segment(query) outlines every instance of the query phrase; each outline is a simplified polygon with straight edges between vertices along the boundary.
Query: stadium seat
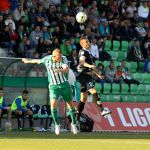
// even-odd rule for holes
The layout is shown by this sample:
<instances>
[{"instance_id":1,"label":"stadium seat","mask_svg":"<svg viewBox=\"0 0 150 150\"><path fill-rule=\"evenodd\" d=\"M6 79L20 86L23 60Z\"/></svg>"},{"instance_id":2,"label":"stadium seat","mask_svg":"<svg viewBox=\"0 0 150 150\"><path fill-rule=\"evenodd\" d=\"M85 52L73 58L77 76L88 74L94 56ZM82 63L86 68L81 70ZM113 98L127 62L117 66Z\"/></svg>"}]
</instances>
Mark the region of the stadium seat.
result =
<instances>
[{"instance_id":1,"label":"stadium seat","mask_svg":"<svg viewBox=\"0 0 150 150\"><path fill-rule=\"evenodd\" d=\"M135 102L135 97L132 95L126 95L122 96L122 102Z\"/></svg>"},{"instance_id":2,"label":"stadium seat","mask_svg":"<svg viewBox=\"0 0 150 150\"><path fill-rule=\"evenodd\" d=\"M128 84L122 84L121 87L121 94L129 94L129 88Z\"/></svg>"},{"instance_id":3,"label":"stadium seat","mask_svg":"<svg viewBox=\"0 0 150 150\"><path fill-rule=\"evenodd\" d=\"M110 83L104 83L104 89L103 93L106 94L110 94L111 92L112 87Z\"/></svg>"},{"instance_id":4,"label":"stadium seat","mask_svg":"<svg viewBox=\"0 0 150 150\"><path fill-rule=\"evenodd\" d=\"M144 62L139 62L139 68L138 72L143 72L144 70Z\"/></svg>"},{"instance_id":5,"label":"stadium seat","mask_svg":"<svg viewBox=\"0 0 150 150\"><path fill-rule=\"evenodd\" d=\"M143 74L144 76L144 83L150 83L150 74L149 73L145 73Z\"/></svg>"},{"instance_id":6,"label":"stadium seat","mask_svg":"<svg viewBox=\"0 0 150 150\"><path fill-rule=\"evenodd\" d=\"M118 61L114 61L114 64L115 68L120 65L120 62Z\"/></svg>"},{"instance_id":7,"label":"stadium seat","mask_svg":"<svg viewBox=\"0 0 150 150\"><path fill-rule=\"evenodd\" d=\"M128 41L126 41L122 40L121 43L121 51L127 52L129 47L129 45Z\"/></svg>"},{"instance_id":8,"label":"stadium seat","mask_svg":"<svg viewBox=\"0 0 150 150\"><path fill-rule=\"evenodd\" d=\"M146 94L150 94L150 84L146 84Z\"/></svg>"},{"instance_id":9,"label":"stadium seat","mask_svg":"<svg viewBox=\"0 0 150 150\"><path fill-rule=\"evenodd\" d=\"M103 63L104 67L108 67L110 63L110 61L104 61Z\"/></svg>"},{"instance_id":10,"label":"stadium seat","mask_svg":"<svg viewBox=\"0 0 150 150\"><path fill-rule=\"evenodd\" d=\"M101 98L102 102L120 102L121 100L121 96L119 95L108 95L110 94L104 95L105 94L101 95Z\"/></svg>"},{"instance_id":11,"label":"stadium seat","mask_svg":"<svg viewBox=\"0 0 150 150\"><path fill-rule=\"evenodd\" d=\"M137 80L141 83L143 83L144 79L144 77L143 73L134 73L133 76L134 79Z\"/></svg>"},{"instance_id":12,"label":"stadium seat","mask_svg":"<svg viewBox=\"0 0 150 150\"><path fill-rule=\"evenodd\" d=\"M106 40L104 50L106 51L110 51L112 46L112 41L110 40Z\"/></svg>"},{"instance_id":13,"label":"stadium seat","mask_svg":"<svg viewBox=\"0 0 150 150\"><path fill-rule=\"evenodd\" d=\"M130 89L130 93L134 95L136 95L138 92L138 85L134 84L131 84Z\"/></svg>"},{"instance_id":14,"label":"stadium seat","mask_svg":"<svg viewBox=\"0 0 150 150\"><path fill-rule=\"evenodd\" d=\"M99 63L103 63L102 64L104 63L98 60L97 61L96 59L95 64L97 67Z\"/></svg>"},{"instance_id":15,"label":"stadium seat","mask_svg":"<svg viewBox=\"0 0 150 150\"><path fill-rule=\"evenodd\" d=\"M112 51L108 51L108 52L113 60L117 60L118 56L118 52L117 52L110 50Z\"/></svg>"},{"instance_id":16,"label":"stadium seat","mask_svg":"<svg viewBox=\"0 0 150 150\"><path fill-rule=\"evenodd\" d=\"M140 84L138 87L138 92L136 93L141 94L143 94L141 95L146 94L146 85L144 84Z\"/></svg>"},{"instance_id":17,"label":"stadium seat","mask_svg":"<svg viewBox=\"0 0 150 150\"><path fill-rule=\"evenodd\" d=\"M112 94L120 94L121 87L120 84L114 83L112 85Z\"/></svg>"},{"instance_id":18,"label":"stadium seat","mask_svg":"<svg viewBox=\"0 0 150 150\"><path fill-rule=\"evenodd\" d=\"M95 87L97 91L97 93L101 93L102 87L100 83L95 83Z\"/></svg>"},{"instance_id":19,"label":"stadium seat","mask_svg":"<svg viewBox=\"0 0 150 150\"><path fill-rule=\"evenodd\" d=\"M145 98L145 102L150 103L150 95L146 95L144 96Z\"/></svg>"},{"instance_id":20,"label":"stadium seat","mask_svg":"<svg viewBox=\"0 0 150 150\"><path fill-rule=\"evenodd\" d=\"M143 102L141 103L145 102L145 97L141 95L136 95L135 97L135 101L138 102Z\"/></svg>"},{"instance_id":21,"label":"stadium seat","mask_svg":"<svg viewBox=\"0 0 150 150\"><path fill-rule=\"evenodd\" d=\"M125 60L127 56L127 53L125 52L119 51L118 54L118 59L117 57L118 61Z\"/></svg>"},{"instance_id":22,"label":"stadium seat","mask_svg":"<svg viewBox=\"0 0 150 150\"><path fill-rule=\"evenodd\" d=\"M132 74L133 73L137 72L137 62L130 61L132 62L127 63L128 67Z\"/></svg>"},{"instance_id":23,"label":"stadium seat","mask_svg":"<svg viewBox=\"0 0 150 150\"><path fill-rule=\"evenodd\" d=\"M115 51L119 51L120 47L120 41L114 40L113 41L113 46L112 50Z\"/></svg>"}]
</instances>

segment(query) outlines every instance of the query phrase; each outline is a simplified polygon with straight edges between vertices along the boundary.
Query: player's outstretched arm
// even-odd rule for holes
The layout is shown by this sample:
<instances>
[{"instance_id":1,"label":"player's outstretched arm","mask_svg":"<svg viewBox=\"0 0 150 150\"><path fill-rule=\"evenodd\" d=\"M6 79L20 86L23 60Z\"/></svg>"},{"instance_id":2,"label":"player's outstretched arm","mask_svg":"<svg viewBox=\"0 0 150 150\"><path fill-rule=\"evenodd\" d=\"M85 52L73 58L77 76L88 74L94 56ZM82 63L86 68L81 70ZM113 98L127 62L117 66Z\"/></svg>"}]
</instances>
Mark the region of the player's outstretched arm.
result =
<instances>
[{"instance_id":1,"label":"player's outstretched arm","mask_svg":"<svg viewBox=\"0 0 150 150\"><path fill-rule=\"evenodd\" d=\"M26 64L29 63L34 63L32 64L36 63L34 64L40 64L40 60L38 59L31 59L23 58L22 61L23 62Z\"/></svg>"}]
</instances>

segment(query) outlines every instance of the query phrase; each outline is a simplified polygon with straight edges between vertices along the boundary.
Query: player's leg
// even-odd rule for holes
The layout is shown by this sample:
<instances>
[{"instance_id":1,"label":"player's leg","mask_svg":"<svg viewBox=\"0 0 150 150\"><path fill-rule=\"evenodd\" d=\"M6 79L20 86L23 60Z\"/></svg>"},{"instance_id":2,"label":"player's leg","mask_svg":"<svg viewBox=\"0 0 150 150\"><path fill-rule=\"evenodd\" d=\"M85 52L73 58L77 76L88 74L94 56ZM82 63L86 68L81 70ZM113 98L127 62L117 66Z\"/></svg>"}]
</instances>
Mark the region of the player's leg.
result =
<instances>
[{"instance_id":1,"label":"player's leg","mask_svg":"<svg viewBox=\"0 0 150 150\"><path fill-rule=\"evenodd\" d=\"M51 86L50 91L50 99L51 113L55 126L55 131L56 135L59 135L60 133L60 126L58 121L57 108L57 104L58 102L57 101L60 95L60 91L59 88L58 88Z\"/></svg>"},{"instance_id":2,"label":"player's leg","mask_svg":"<svg viewBox=\"0 0 150 150\"><path fill-rule=\"evenodd\" d=\"M66 82L66 84L65 82L61 90L61 94L64 100L65 101L66 101L68 109L69 109L69 114L71 118L71 124L72 130L74 134L77 134L78 131L77 130L76 124L75 109L74 105L72 101L72 97L73 99L72 95L72 91L70 86L69 83Z\"/></svg>"},{"instance_id":3,"label":"player's leg","mask_svg":"<svg viewBox=\"0 0 150 150\"><path fill-rule=\"evenodd\" d=\"M77 120L79 120L82 112L84 109L85 104L87 100L88 95L87 90L92 86L93 86L91 81L91 77L87 75L86 75L79 77L79 80L81 88L80 101L78 105L77 112Z\"/></svg>"},{"instance_id":4,"label":"player's leg","mask_svg":"<svg viewBox=\"0 0 150 150\"><path fill-rule=\"evenodd\" d=\"M102 106L101 100L95 88L91 88L90 90L89 88L89 92L93 95L93 99L96 105L100 108L101 114L103 116L107 115L111 113L111 111L109 110L104 109L103 104Z\"/></svg>"},{"instance_id":5,"label":"player's leg","mask_svg":"<svg viewBox=\"0 0 150 150\"><path fill-rule=\"evenodd\" d=\"M23 114L30 116L27 118L29 118L29 122L30 128L33 128L33 113L30 109L26 109L28 110Z\"/></svg>"},{"instance_id":6,"label":"player's leg","mask_svg":"<svg viewBox=\"0 0 150 150\"><path fill-rule=\"evenodd\" d=\"M10 107L6 107L8 118L8 122L11 122L11 116L12 112Z\"/></svg>"},{"instance_id":7,"label":"player's leg","mask_svg":"<svg viewBox=\"0 0 150 150\"><path fill-rule=\"evenodd\" d=\"M1 128L1 119L2 109L0 109L0 130Z\"/></svg>"},{"instance_id":8,"label":"player's leg","mask_svg":"<svg viewBox=\"0 0 150 150\"><path fill-rule=\"evenodd\" d=\"M20 110L16 110L12 112L16 115L18 123L18 129L22 129L21 122L21 121L23 117L23 112Z\"/></svg>"}]
</instances>

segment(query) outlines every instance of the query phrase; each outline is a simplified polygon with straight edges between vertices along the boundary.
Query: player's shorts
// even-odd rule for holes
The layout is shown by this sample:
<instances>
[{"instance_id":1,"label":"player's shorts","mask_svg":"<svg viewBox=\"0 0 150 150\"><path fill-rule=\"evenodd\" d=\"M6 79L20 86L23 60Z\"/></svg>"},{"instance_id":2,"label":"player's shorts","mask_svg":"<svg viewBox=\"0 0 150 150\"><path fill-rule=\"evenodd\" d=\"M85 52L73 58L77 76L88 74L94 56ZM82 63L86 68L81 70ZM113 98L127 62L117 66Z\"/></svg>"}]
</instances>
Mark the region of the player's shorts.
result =
<instances>
[{"instance_id":1,"label":"player's shorts","mask_svg":"<svg viewBox=\"0 0 150 150\"><path fill-rule=\"evenodd\" d=\"M86 92L92 88L94 87L93 80L93 79L90 75L86 74L80 74L78 78L79 81L81 85L81 92Z\"/></svg>"},{"instance_id":2,"label":"player's shorts","mask_svg":"<svg viewBox=\"0 0 150 150\"><path fill-rule=\"evenodd\" d=\"M63 100L67 102L72 101L72 91L70 86L68 82L64 82L64 83L57 85L49 85L50 100L55 100L53 99L58 100L61 95L63 99Z\"/></svg>"}]
</instances>

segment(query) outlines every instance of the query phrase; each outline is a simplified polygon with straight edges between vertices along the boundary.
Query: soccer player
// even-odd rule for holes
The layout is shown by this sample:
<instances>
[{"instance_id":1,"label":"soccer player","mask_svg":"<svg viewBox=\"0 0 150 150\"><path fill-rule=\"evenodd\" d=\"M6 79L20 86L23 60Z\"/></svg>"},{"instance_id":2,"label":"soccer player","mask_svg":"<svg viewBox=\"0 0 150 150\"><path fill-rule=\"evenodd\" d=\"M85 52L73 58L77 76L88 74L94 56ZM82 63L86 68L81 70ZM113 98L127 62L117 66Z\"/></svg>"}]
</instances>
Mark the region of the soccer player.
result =
<instances>
[{"instance_id":1,"label":"soccer player","mask_svg":"<svg viewBox=\"0 0 150 150\"><path fill-rule=\"evenodd\" d=\"M90 53L90 44L89 40L85 37L84 36L80 38L80 41L79 41L82 48L79 52L79 64L78 68L79 74L78 78L81 86L81 98L78 106L77 113L77 119L79 120L80 117L82 112L84 109L85 102L87 101L88 92L90 92L93 96L94 101L98 107L99 107L101 111L101 115L103 116L107 115L111 113L111 111L109 110L104 109L104 108L101 102L97 92L92 82L92 70L94 71L96 67L95 66ZM99 75L98 76L99 78L103 78Z\"/></svg>"},{"instance_id":2,"label":"soccer player","mask_svg":"<svg viewBox=\"0 0 150 150\"><path fill-rule=\"evenodd\" d=\"M49 55L41 59L23 59L21 60L25 63L35 63L39 64L41 63L45 65L48 73L49 86L50 98L51 112L55 125L55 131L56 135L59 135L60 133L60 126L58 121L57 112L57 105L60 94L66 102L69 109L69 111L72 121L71 125L73 133L76 134L77 134L76 122L75 117L75 109L72 100L72 93L71 88L65 76L65 73L69 73L67 72L69 71L67 58L64 56L62 56L62 53L60 49L54 49L52 53L52 55Z\"/></svg>"},{"instance_id":3,"label":"soccer player","mask_svg":"<svg viewBox=\"0 0 150 150\"><path fill-rule=\"evenodd\" d=\"M18 129L22 130L21 122L21 118L27 115L29 119L30 128L33 129L33 112L32 112L28 97L28 93L30 93L26 90L24 90L22 94L22 96L18 96L17 99L16 97L11 106L12 113L16 115L18 120Z\"/></svg>"},{"instance_id":4,"label":"soccer player","mask_svg":"<svg viewBox=\"0 0 150 150\"><path fill-rule=\"evenodd\" d=\"M0 88L0 117L2 116L3 114L8 114L8 123L7 123L10 127L11 128L11 124L10 121L11 121L11 109L10 109L11 108L7 106L5 100L3 96L4 96L4 91L3 91L3 88ZM1 119L1 118L0 118Z\"/></svg>"}]
</instances>

